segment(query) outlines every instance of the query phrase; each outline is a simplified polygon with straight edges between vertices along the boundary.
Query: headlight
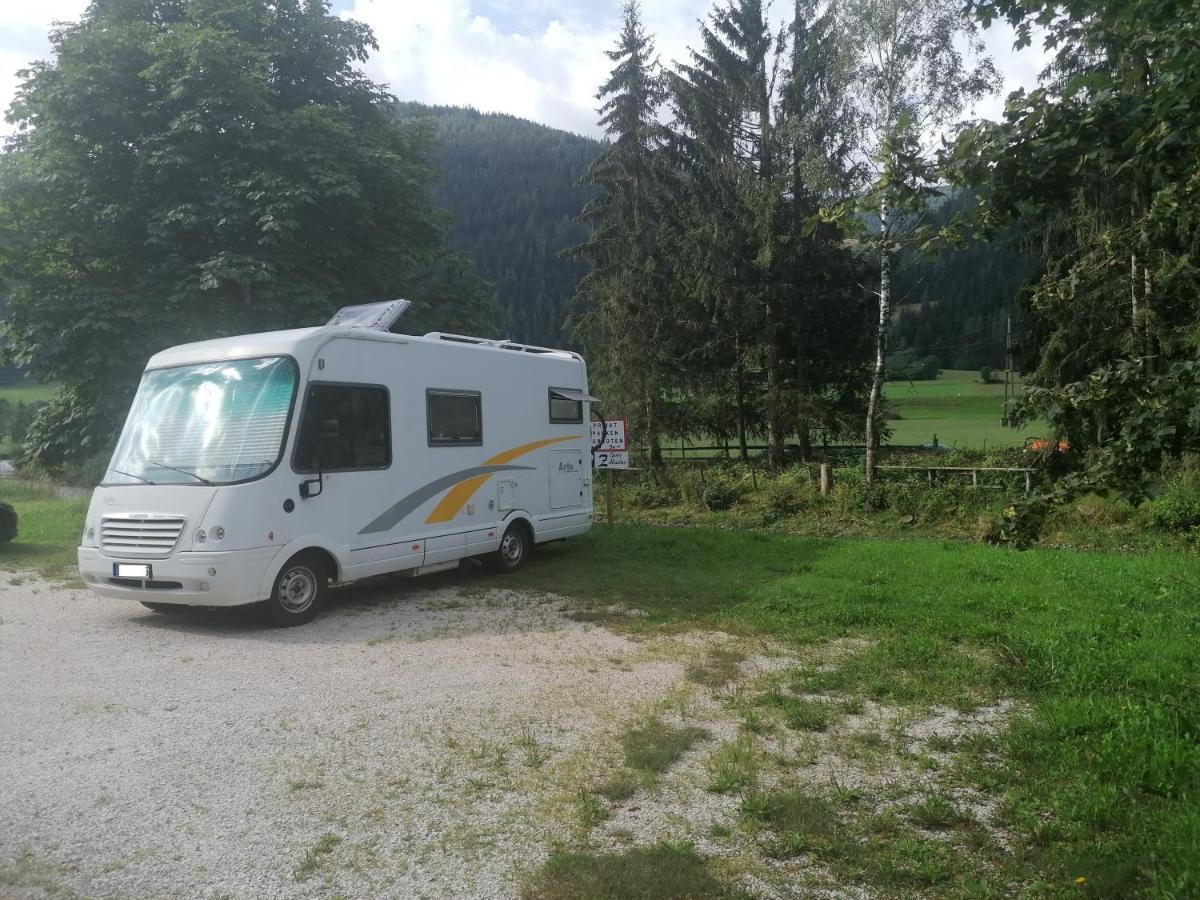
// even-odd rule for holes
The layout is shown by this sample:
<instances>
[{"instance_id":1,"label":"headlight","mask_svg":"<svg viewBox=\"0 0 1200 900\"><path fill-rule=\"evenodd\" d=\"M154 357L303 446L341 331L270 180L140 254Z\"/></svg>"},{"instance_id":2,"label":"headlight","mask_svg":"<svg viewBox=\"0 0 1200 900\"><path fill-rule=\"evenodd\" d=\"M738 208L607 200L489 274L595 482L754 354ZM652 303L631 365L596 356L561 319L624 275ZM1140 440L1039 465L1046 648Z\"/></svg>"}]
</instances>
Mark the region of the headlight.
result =
<instances>
[{"instance_id":1,"label":"headlight","mask_svg":"<svg viewBox=\"0 0 1200 900\"><path fill-rule=\"evenodd\" d=\"M194 534L194 542L202 544L207 541L207 536L206 532L202 529L198 529Z\"/></svg>"},{"instance_id":2,"label":"headlight","mask_svg":"<svg viewBox=\"0 0 1200 900\"><path fill-rule=\"evenodd\" d=\"M223 540L225 536L225 529L219 525L212 529L212 536L215 541Z\"/></svg>"},{"instance_id":3,"label":"headlight","mask_svg":"<svg viewBox=\"0 0 1200 900\"><path fill-rule=\"evenodd\" d=\"M82 535L81 536L81 545L90 547L95 546L95 528L85 523Z\"/></svg>"}]
</instances>

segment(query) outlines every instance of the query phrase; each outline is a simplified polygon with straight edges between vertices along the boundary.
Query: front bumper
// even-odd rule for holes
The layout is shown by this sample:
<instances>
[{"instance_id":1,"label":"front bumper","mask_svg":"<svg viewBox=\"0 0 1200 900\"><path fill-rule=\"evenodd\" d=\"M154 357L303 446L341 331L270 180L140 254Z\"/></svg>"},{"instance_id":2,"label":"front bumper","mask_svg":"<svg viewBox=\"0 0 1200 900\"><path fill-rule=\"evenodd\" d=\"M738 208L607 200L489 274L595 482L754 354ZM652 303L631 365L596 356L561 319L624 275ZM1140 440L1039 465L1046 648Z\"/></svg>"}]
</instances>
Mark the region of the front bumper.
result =
<instances>
[{"instance_id":1,"label":"front bumper","mask_svg":"<svg viewBox=\"0 0 1200 900\"><path fill-rule=\"evenodd\" d=\"M79 547L77 552L79 572L86 585L100 596L151 602L220 607L244 605L266 599L268 594L261 589L265 574L282 547L270 547L235 551L203 552L178 552L165 559L145 559L111 556L94 547ZM114 563L149 563L152 567L152 581L114 578Z\"/></svg>"}]
</instances>

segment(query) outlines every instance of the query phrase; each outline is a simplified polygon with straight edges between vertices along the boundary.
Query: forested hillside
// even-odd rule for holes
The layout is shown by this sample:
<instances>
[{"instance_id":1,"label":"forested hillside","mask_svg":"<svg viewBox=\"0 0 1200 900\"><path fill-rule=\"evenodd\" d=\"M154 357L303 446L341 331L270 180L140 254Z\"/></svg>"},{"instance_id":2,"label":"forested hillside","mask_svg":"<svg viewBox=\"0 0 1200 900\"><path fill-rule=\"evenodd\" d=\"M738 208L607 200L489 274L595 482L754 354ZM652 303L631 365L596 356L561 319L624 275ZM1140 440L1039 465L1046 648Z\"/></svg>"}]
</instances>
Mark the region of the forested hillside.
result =
<instances>
[{"instance_id":1,"label":"forested hillside","mask_svg":"<svg viewBox=\"0 0 1200 900\"><path fill-rule=\"evenodd\" d=\"M1033 262L1021 252L1015 237L1010 233L991 242L971 241L961 250L948 250L931 259L911 250L905 254L896 272L896 307L893 322L892 351L911 349L921 356L933 355L942 368L960 369L1001 368L1004 364L1006 318L1012 316L1015 342L1022 330L1019 320L1018 293L1033 271ZM975 204L974 195L966 191L946 199L931 215L932 224L944 225L956 214L969 211Z\"/></svg>"},{"instance_id":2,"label":"forested hillside","mask_svg":"<svg viewBox=\"0 0 1200 900\"><path fill-rule=\"evenodd\" d=\"M600 142L508 115L481 113L472 109L404 103L399 106L402 117L431 116L438 126L437 165L443 174L436 194L454 217L452 244L473 259L480 274L495 285L496 296L506 316L506 337L552 346L569 342L563 327L578 280L587 269L581 261L562 258L561 249L581 243L587 235L577 219L589 189L578 184L582 173L604 147ZM931 260L909 252L896 273L897 308L893 330L893 348L934 355L943 368L972 369L1003 366L1005 316L1017 314L1016 294L1032 267L1010 242L971 242L963 250L946 252ZM940 225L973 203L971 195L963 194L943 202L933 217Z\"/></svg>"},{"instance_id":3,"label":"forested hillside","mask_svg":"<svg viewBox=\"0 0 1200 900\"><path fill-rule=\"evenodd\" d=\"M600 142L508 115L481 113L472 109L404 103L398 108L402 117L433 116L438 126L439 157L434 161L444 176L437 190L438 199L455 217L452 245L472 258L480 274L495 285L497 299L507 318L505 336L535 344L558 345L566 342L563 326L577 281L586 269L581 261L561 258L562 249L581 243L586 234L577 220L589 191L579 185L580 176L604 146Z\"/></svg>"}]
</instances>

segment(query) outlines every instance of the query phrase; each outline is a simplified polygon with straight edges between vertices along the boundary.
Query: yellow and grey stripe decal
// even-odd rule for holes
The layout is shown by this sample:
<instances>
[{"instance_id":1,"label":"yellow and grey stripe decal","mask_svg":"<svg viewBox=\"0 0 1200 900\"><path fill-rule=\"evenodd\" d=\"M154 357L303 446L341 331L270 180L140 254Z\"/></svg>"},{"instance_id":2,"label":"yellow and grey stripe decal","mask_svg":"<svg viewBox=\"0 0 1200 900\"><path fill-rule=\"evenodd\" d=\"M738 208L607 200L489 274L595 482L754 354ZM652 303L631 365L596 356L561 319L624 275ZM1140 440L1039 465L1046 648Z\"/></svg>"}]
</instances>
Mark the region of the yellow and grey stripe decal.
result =
<instances>
[{"instance_id":1,"label":"yellow and grey stripe decal","mask_svg":"<svg viewBox=\"0 0 1200 900\"><path fill-rule=\"evenodd\" d=\"M452 521L479 488L495 473L500 471L533 470L531 466L510 465L511 461L536 449L569 440L577 439L577 434L532 442L510 449L485 460L482 465L461 470L439 478L419 488L403 498L366 525L358 534L378 533L389 530L426 502L445 489L451 488L426 519L426 525Z\"/></svg>"}]
</instances>

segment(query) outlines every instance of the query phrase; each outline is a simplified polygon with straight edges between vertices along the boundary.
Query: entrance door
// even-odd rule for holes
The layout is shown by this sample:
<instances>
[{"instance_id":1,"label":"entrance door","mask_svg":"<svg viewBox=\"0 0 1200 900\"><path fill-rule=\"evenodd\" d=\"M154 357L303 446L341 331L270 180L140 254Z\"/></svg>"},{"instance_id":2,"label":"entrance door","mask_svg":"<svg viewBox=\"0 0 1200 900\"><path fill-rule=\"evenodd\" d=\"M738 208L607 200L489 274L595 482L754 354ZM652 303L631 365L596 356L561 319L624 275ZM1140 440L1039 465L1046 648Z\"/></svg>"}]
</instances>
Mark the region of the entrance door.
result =
<instances>
[{"instance_id":1,"label":"entrance door","mask_svg":"<svg viewBox=\"0 0 1200 900\"><path fill-rule=\"evenodd\" d=\"M578 507L584 505L584 461L582 453L577 450L551 451L550 488L550 507L555 510Z\"/></svg>"}]
</instances>

